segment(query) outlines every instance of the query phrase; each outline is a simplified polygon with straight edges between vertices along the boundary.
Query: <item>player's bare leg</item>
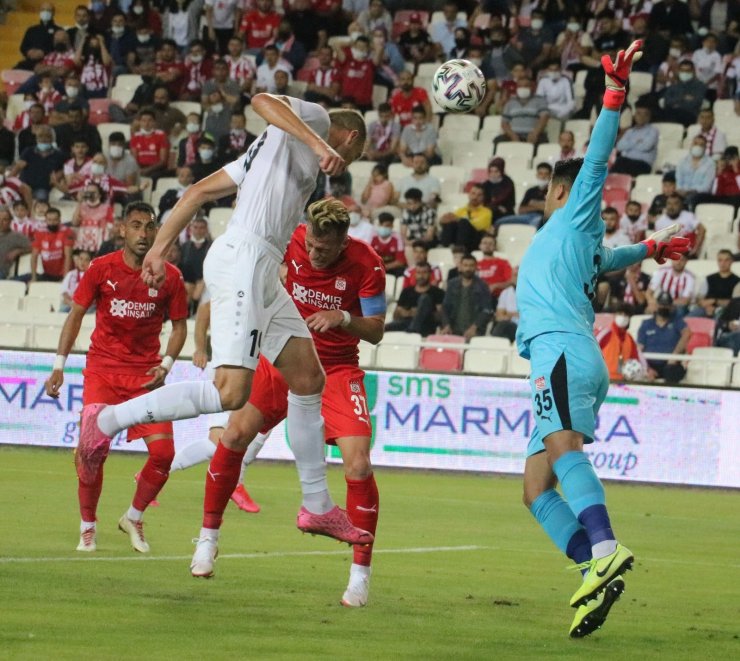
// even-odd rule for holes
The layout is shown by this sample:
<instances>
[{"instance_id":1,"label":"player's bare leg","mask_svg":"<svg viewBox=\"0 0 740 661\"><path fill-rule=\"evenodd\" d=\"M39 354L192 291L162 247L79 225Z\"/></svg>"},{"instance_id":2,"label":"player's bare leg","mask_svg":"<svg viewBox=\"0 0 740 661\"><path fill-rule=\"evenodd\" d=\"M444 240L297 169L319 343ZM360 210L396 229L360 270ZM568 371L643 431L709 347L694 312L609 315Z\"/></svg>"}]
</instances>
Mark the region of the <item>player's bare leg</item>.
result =
<instances>
[{"instance_id":1,"label":"player's bare leg","mask_svg":"<svg viewBox=\"0 0 740 661\"><path fill-rule=\"evenodd\" d=\"M342 454L347 490L346 504L348 516L354 525L375 535L379 512L379 495L370 460L370 437L362 436L339 438L336 442ZM349 582L340 603L348 607L361 607L366 605L368 600L373 544L357 545L353 547L353 562L350 569Z\"/></svg>"},{"instance_id":2,"label":"player's bare leg","mask_svg":"<svg viewBox=\"0 0 740 661\"><path fill-rule=\"evenodd\" d=\"M139 475L136 485L136 489L130 508L121 517L118 524L120 530L129 535L132 546L135 551L143 553L149 552L150 548L145 538L143 528L143 515L145 510L155 499L168 479L171 465L175 454L173 436L164 434L155 434L144 439L147 445L149 456Z\"/></svg>"},{"instance_id":3,"label":"player's bare leg","mask_svg":"<svg viewBox=\"0 0 740 661\"><path fill-rule=\"evenodd\" d=\"M328 490L324 449L324 425L321 413L322 393L325 382L324 372L319 362L313 342L309 338L291 337L283 348L274 364L281 373L289 387L288 402L288 432L295 457L303 496L303 504L298 514L297 525L302 531L331 537L353 544L367 544L372 542L372 534L353 526L345 512L334 504Z\"/></svg>"}]
</instances>

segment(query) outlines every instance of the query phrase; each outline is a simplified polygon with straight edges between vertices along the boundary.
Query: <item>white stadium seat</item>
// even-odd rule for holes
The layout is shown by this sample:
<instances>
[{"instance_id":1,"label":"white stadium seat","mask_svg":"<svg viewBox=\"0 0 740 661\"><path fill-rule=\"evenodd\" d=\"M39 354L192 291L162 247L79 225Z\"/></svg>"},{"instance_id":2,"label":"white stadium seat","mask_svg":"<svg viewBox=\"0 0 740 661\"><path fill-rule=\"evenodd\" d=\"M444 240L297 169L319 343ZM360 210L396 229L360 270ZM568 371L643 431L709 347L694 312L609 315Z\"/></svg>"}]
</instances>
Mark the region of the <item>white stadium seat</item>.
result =
<instances>
[{"instance_id":1,"label":"white stadium seat","mask_svg":"<svg viewBox=\"0 0 740 661\"><path fill-rule=\"evenodd\" d=\"M734 215L734 207L731 205L710 203L697 204L694 211L697 218L705 227L708 233L726 233L731 231Z\"/></svg>"},{"instance_id":2,"label":"white stadium seat","mask_svg":"<svg viewBox=\"0 0 740 661\"><path fill-rule=\"evenodd\" d=\"M57 326L34 326L32 334L33 338L32 346L37 349L40 349L54 351L57 349L60 335L60 328Z\"/></svg>"},{"instance_id":3,"label":"white stadium seat","mask_svg":"<svg viewBox=\"0 0 740 661\"><path fill-rule=\"evenodd\" d=\"M60 297L61 293L61 285L57 282L52 282L39 281L35 282L29 283L29 289L28 296L51 298L55 299Z\"/></svg>"},{"instance_id":4,"label":"white stadium seat","mask_svg":"<svg viewBox=\"0 0 740 661\"><path fill-rule=\"evenodd\" d=\"M707 358L719 359L710 361L698 360L693 360L689 362L684 382L698 385L717 386L724 386L729 385L733 354L732 349L717 347L696 347L692 355Z\"/></svg>"},{"instance_id":5,"label":"white stadium seat","mask_svg":"<svg viewBox=\"0 0 740 661\"><path fill-rule=\"evenodd\" d=\"M513 224L505 224L498 227L497 240L497 249L504 254L512 265L518 265L522 258L535 232L535 228L529 225Z\"/></svg>"},{"instance_id":6,"label":"white stadium seat","mask_svg":"<svg viewBox=\"0 0 740 661\"><path fill-rule=\"evenodd\" d=\"M507 374L515 376L529 376L530 372L530 361L520 357L514 348L509 355Z\"/></svg>"},{"instance_id":7,"label":"white stadium seat","mask_svg":"<svg viewBox=\"0 0 740 661\"><path fill-rule=\"evenodd\" d=\"M11 348L26 348L28 345L28 329L25 325L4 323L0 325L0 347Z\"/></svg>"},{"instance_id":8,"label":"white stadium seat","mask_svg":"<svg viewBox=\"0 0 740 661\"><path fill-rule=\"evenodd\" d=\"M531 168L531 163L534 153L534 147L532 144L523 142L501 142L496 145L495 155L504 159L507 165L515 163L520 166Z\"/></svg>"},{"instance_id":9,"label":"white stadium seat","mask_svg":"<svg viewBox=\"0 0 740 661\"><path fill-rule=\"evenodd\" d=\"M0 297L24 298L26 292L26 285L21 282L10 280L0 280Z\"/></svg>"},{"instance_id":10,"label":"white stadium seat","mask_svg":"<svg viewBox=\"0 0 740 661\"><path fill-rule=\"evenodd\" d=\"M464 357L463 368L465 372L485 374L505 374L507 369L507 361L509 354L509 350L504 351L487 349L466 349Z\"/></svg>"},{"instance_id":11,"label":"white stadium seat","mask_svg":"<svg viewBox=\"0 0 740 661\"><path fill-rule=\"evenodd\" d=\"M412 345L389 345L382 343L376 348L375 367L394 369L416 369L418 365L418 357L419 347Z\"/></svg>"},{"instance_id":12,"label":"white stadium seat","mask_svg":"<svg viewBox=\"0 0 740 661\"><path fill-rule=\"evenodd\" d=\"M359 367L366 369L374 367L375 363L375 356L376 346L370 343L362 340L359 343Z\"/></svg>"}]
</instances>

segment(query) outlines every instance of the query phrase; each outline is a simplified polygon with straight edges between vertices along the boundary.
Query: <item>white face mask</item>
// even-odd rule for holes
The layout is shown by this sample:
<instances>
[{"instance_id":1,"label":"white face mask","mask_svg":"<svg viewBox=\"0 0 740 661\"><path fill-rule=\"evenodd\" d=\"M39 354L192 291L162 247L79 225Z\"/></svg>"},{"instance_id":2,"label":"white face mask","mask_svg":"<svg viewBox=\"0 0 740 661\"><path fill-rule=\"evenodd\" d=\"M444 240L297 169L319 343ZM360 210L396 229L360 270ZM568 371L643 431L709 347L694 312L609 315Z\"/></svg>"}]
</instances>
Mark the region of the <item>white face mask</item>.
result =
<instances>
[{"instance_id":1,"label":"white face mask","mask_svg":"<svg viewBox=\"0 0 740 661\"><path fill-rule=\"evenodd\" d=\"M141 128L140 131L143 135L150 135L153 133L153 129L147 129Z\"/></svg>"},{"instance_id":2,"label":"white face mask","mask_svg":"<svg viewBox=\"0 0 740 661\"><path fill-rule=\"evenodd\" d=\"M377 229L378 236L382 238L387 238L391 236L392 232L392 228L390 227L389 227L382 226Z\"/></svg>"},{"instance_id":3,"label":"white face mask","mask_svg":"<svg viewBox=\"0 0 740 661\"><path fill-rule=\"evenodd\" d=\"M516 90L517 98L524 100L531 98L531 89L526 87L518 87Z\"/></svg>"},{"instance_id":4,"label":"white face mask","mask_svg":"<svg viewBox=\"0 0 740 661\"><path fill-rule=\"evenodd\" d=\"M678 48L670 48L669 51L669 56L675 58L679 58L681 54L681 50Z\"/></svg>"},{"instance_id":5,"label":"white face mask","mask_svg":"<svg viewBox=\"0 0 740 661\"><path fill-rule=\"evenodd\" d=\"M105 166L101 164L97 163L93 163L91 166L91 174L94 176L102 176L105 172Z\"/></svg>"},{"instance_id":6,"label":"white face mask","mask_svg":"<svg viewBox=\"0 0 740 661\"><path fill-rule=\"evenodd\" d=\"M140 43L145 44L143 43L148 43L152 35L148 34L137 34L137 39Z\"/></svg>"},{"instance_id":7,"label":"white face mask","mask_svg":"<svg viewBox=\"0 0 740 661\"><path fill-rule=\"evenodd\" d=\"M222 103L216 103L218 104L213 104L211 107L211 112L218 114L222 112L224 108L224 107Z\"/></svg>"},{"instance_id":8,"label":"white face mask","mask_svg":"<svg viewBox=\"0 0 740 661\"><path fill-rule=\"evenodd\" d=\"M200 149L199 152L200 157L202 161L207 162L211 160L212 158L214 153L212 149Z\"/></svg>"},{"instance_id":9,"label":"white face mask","mask_svg":"<svg viewBox=\"0 0 740 661\"><path fill-rule=\"evenodd\" d=\"M68 98L75 98L78 96L79 92L79 88L74 86L66 86L65 88L65 92Z\"/></svg>"},{"instance_id":10,"label":"white face mask","mask_svg":"<svg viewBox=\"0 0 740 661\"><path fill-rule=\"evenodd\" d=\"M692 157L699 158L704 155L704 153L705 149L702 147L698 145L693 145L690 150L691 155Z\"/></svg>"},{"instance_id":11,"label":"white face mask","mask_svg":"<svg viewBox=\"0 0 740 661\"><path fill-rule=\"evenodd\" d=\"M477 58L469 57L468 60L476 66L480 67L482 63L482 58Z\"/></svg>"},{"instance_id":12,"label":"white face mask","mask_svg":"<svg viewBox=\"0 0 740 661\"><path fill-rule=\"evenodd\" d=\"M192 62L196 64L202 62L203 58L203 56L199 54L194 54L190 56L191 63Z\"/></svg>"},{"instance_id":13,"label":"white face mask","mask_svg":"<svg viewBox=\"0 0 740 661\"><path fill-rule=\"evenodd\" d=\"M549 178L538 178L537 180L539 188L545 188L548 186L549 182Z\"/></svg>"},{"instance_id":14,"label":"white face mask","mask_svg":"<svg viewBox=\"0 0 740 661\"><path fill-rule=\"evenodd\" d=\"M576 22L568 22L566 26L567 30L574 33L578 32L581 28L581 27L580 23Z\"/></svg>"},{"instance_id":15,"label":"white face mask","mask_svg":"<svg viewBox=\"0 0 740 661\"><path fill-rule=\"evenodd\" d=\"M135 6L133 7L132 8L132 12L137 15L141 15L145 12L143 6Z\"/></svg>"},{"instance_id":16,"label":"white face mask","mask_svg":"<svg viewBox=\"0 0 740 661\"><path fill-rule=\"evenodd\" d=\"M350 212L349 215L349 221L351 226L356 226L360 223L361 219L361 214L357 212Z\"/></svg>"},{"instance_id":17,"label":"white face mask","mask_svg":"<svg viewBox=\"0 0 740 661\"><path fill-rule=\"evenodd\" d=\"M626 315L620 314L615 316L614 321L616 325L620 328L627 328L629 324L629 317Z\"/></svg>"},{"instance_id":18,"label":"white face mask","mask_svg":"<svg viewBox=\"0 0 740 661\"><path fill-rule=\"evenodd\" d=\"M206 240L206 237L205 237L198 239L191 237L191 241L194 245L199 246L204 244Z\"/></svg>"},{"instance_id":19,"label":"white face mask","mask_svg":"<svg viewBox=\"0 0 740 661\"><path fill-rule=\"evenodd\" d=\"M367 53L364 51L354 48L352 48L351 51L352 55L355 60L365 60L367 57Z\"/></svg>"},{"instance_id":20,"label":"white face mask","mask_svg":"<svg viewBox=\"0 0 740 661\"><path fill-rule=\"evenodd\" d=\"M194 123L190 122L192 123L187 123L186 128L187 132L192 134L197 133L200 131L200 126L198 123Z\"/></svg>"},{"instance_id":21,"label":"white face mask","mask_svg":"<svg viewBox=\"0 0 740 661\"><path fill-rule=\"evenodd\" d=\"M678 76L679 80L683 82L687 82L691 80L693 78L693 74L694 73L690 72L679 71Z\"/></svg>"},{"instance_id":22,"label":"white face mask","mask_svg":"<svg viewBox=\"0 0 740 661\"><path fill-rule=\"evenodd\" d=\"M39 15L41 21L46 23L47 22L51 21L53 17L53 13L51 11L45 10L46 11L41 11Z\"/></svg>"},{"instance_id":23,"label":"white face mask","mask_svg":"<svg viewBox=\"0 0 740 661\"><path fill-rule=\"evenodd\" d=\"M125 27L121 26L112 26L111 31L114 36L119 37L125 32Z\"/></svg>"},{"instance_id":24,"label":"white face mask","mask_svg":"<svg viewBox=\"0 0 740 661\"><path fill-rule=\"evenodd\" d=\"M116 146L111 146L109 151L112 158L121 158L123 154L123 147L119 145L114 145Z\"/></svg>"},{"instance_id":25,"label":"white face mask","mask_svg":"<svg viewBox=\"0 0 740 661\"><path fill-rule=\"evenodd\" d=\"M532 19L531 22L531 28L534 30L541 30L543 26L543 20L541 19Z\"/></svg>"}]
</instances>

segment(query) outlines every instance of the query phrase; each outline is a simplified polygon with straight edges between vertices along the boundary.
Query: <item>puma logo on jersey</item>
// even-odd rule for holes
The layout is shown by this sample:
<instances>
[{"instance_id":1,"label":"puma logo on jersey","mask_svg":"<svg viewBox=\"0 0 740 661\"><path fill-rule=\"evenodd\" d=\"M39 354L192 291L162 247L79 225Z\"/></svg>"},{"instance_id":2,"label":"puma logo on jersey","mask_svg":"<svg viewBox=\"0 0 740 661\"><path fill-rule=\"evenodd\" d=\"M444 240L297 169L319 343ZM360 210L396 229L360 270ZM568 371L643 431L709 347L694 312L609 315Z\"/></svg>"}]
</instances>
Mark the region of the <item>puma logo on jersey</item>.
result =
<instances>
[{"instance_id":1,"label":"puma logo on jersey","mask_svg":"<svg viewBox=\"0 0 740 661\"><path fill-rule=\"evenodd\" d=\"M296 273L297 274L303 265L297 264L295 260L293 258L291 261L295 269Z\"/></svg>"},{"instance_id":2,"label":"puma logo on jersey","mask_svg":"<svg viewBox=\"0 0 740 661\"><path fill-rule=\"evenodd\" d=\"M115 282L110 281L112 280L107 280L107 282L106 282L111 288L114 292L116 291L117 281Z\"/></svg>"},{"instance_id":3,"label":"puma logo on jersey","mask_svg":"<svg viewBox=\"0 0 740 661\"><path fill-rule=\"evenodd\" d=\"M382 267L379 267L378 266L374 267L374 270L377 271L381 271L382 269Z\"/></svg>"},{"instance_id":4,"label":"puma logo on jersey","mask_svg":"<svg viewBox=\"0 0 740 661\"><path fill-rule=\"evenodd\" d=\"M377 513L377 505L373 505L371 508L367 508L357 505L355 510L366 512Z\"/></svg>"},{"instance_id":5,"label":"puma logo on jersey","mask_svg":"<svg viewBox=\"0 0 740 661\"><path fill-rule=\"evenodd\" d=\"M219 473L213 473L208 467L207 472L208 474L211 479L215 482L217 477L221 474Z\"/></svg>"},{"instance_id":6,"label":"puma logo on jersey","mask_svg":"<svg viewBox=\"0 0 740 661\"><path fill-rule=\"evenodd\" d=\"M361 416L358 416L358 420L364 423L369 424L369 421L365 418Z\"/></svg>"}]
</instances>

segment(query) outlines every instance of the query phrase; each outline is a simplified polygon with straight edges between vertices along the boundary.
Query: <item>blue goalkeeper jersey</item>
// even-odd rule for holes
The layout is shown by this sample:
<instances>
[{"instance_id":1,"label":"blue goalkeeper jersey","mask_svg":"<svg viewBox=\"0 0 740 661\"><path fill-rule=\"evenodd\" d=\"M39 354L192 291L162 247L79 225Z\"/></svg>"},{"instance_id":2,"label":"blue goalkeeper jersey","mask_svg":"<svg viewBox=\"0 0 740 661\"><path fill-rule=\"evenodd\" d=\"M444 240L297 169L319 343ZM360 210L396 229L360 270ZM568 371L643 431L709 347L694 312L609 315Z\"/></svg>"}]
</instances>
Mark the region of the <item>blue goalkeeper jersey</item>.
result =
<instances>
[{"instance_id":1,"label":"blue goalkeeper jersey","mask_svg":"<svg viewBox=\"0 0 740 661\"><path fill-rule=\"evenodd\" d=\"M529 358L529 341L536 336L550 332L567 332L593 337L594 312L592 305L599 273L617 270L642 259L648 251L644 245L628 246L612 250L603 246L604 224L601 215L602 190L607 173L607 161L615 142L620 112L604 108L596 121L582 167L572 186L568 199L564 207L555 211L535 235L521 262L516 289L517 305L520 318L516 336L518 352L523 358Z\"/></svg>"}]
</instances>

